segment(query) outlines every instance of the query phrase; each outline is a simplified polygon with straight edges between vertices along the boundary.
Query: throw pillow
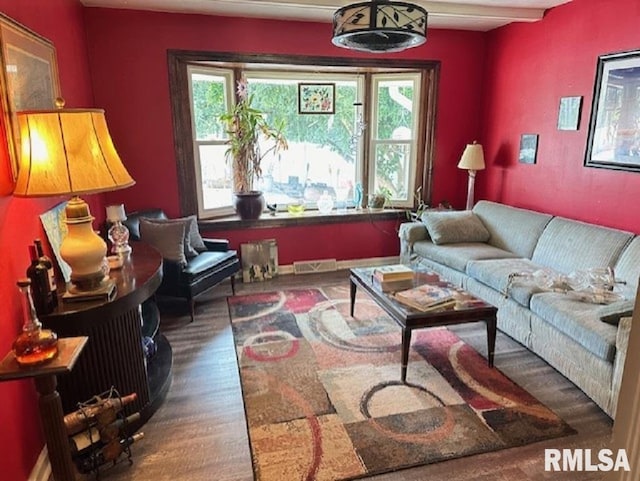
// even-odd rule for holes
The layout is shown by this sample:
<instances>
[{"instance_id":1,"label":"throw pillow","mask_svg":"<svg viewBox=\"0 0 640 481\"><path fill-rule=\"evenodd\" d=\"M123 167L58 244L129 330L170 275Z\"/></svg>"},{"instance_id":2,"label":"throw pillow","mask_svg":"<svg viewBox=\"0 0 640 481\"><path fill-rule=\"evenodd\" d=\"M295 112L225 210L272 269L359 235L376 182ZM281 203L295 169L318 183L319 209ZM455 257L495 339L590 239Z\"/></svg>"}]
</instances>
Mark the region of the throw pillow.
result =
<instances>
[{"instance_id":1,"label":"throw pillow","mask_svg":"<svg viewBox=\"0 0 640 481\"><path fill-rule=\"evenodd\" d=\"M164 259L180 263L182 265L186 265L187 261L184 252L184 243L186 226L186 222L170 222L160 223L144 218L140 218L140 228L141 240L148 243L157 249Z\"/></svg>"},{"instance_id":2,"label":"throw pillow","mask_svg":"<svg viewBox=\"0 0 640 481\"><path fill-rule=\"evenodd\" d=\"M160 223L185 223L184 253L187 258L191 258L197 256L201 252L207 251L207 249L199 232L197 222L197 217L194 215L185 217L173 219L146 219L151 222Z\"/></svg>"},{"instance_id":3,"label":"throw pillow","mask_svg":"<svg viewBox=\"0 0 640 481\"><path fill-rule=\"evenodd\" d=\"M188 225L190 242L190 246L198 252L204 252L208 250L200 234L197 221L197 216L193 215L187 217L181 218L188 221Z\"/></svg>"},{"instance_id":4,"label":"throw pillow","mask_svg":"<svg viewBox=\"0 0 640 481\"><path fill-rule=\"evenodd\" d=\"M423 213L421 219L426 225L429 235L434 243L438 245L444 244L466 242L486 242L490 239L490 234L478 216L470 211L428 211Z\"/></svg>"},{"instance_id":5,"label":"throw pillow","mask_svg":"<svg viewBox=\"0 0 640 481\"><path fill-rule=\"evenodd\" d=\"M598 316L601 321L609 324L618 325L621 318L632 316L635 301L632 299L628 300L624 300L618 301L598 308Z\"/></svg>"}]
</instances>

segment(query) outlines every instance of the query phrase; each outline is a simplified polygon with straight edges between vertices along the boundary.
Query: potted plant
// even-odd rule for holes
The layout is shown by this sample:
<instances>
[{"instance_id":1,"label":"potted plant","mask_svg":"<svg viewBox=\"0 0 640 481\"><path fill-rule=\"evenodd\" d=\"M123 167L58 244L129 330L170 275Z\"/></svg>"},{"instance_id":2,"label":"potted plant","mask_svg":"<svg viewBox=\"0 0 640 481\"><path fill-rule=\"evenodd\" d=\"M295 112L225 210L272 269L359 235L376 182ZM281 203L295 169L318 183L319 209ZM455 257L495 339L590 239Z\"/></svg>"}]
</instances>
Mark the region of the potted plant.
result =
<instances>
[{"instance_id":1,"label":"potted plant","mask_svg":"<svg viewBox=\"0 0 640 481\"><path fill-rule=\"evenodd\" d=\"M391 192L386 187L382 187L375 193L369 195L368 203L367 205L369 209L375 211L383 209L385 204L391 197Z\"/></svg>"},{"instance_id":2,"label":"potted plant","mask_svg":"<svg viewBox=\"0 0 640 481\"><path fill-rule=\"evenodd\" d=\"M288 148L287 142L283 134L284 121L277 122L275 127L268 124L263 112L251 106L253 96L248 94L246 79L242 78L238 83L237 92L237 101L231 110L218 118L224 123L229 136L226 154L232 161L234 200L234 206L239 216L243 219L258 219L264 209L265 203L262 192L254 190L254 181L260 178L262 173L261 162L265 155L272 151L277 152ZM261 136L271 144L263 153L261 150L259 140Z\"/></svg>"}]
</instances>

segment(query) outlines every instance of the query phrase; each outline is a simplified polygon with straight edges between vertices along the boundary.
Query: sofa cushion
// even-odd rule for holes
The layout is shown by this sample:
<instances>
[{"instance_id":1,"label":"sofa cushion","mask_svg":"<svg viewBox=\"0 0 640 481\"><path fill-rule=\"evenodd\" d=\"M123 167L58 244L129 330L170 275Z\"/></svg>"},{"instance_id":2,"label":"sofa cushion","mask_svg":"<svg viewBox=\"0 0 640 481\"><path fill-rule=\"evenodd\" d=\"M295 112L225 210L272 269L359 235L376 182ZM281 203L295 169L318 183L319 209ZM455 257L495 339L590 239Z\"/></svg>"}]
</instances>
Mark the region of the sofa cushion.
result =
<instances>
[{"instance_id":1,"label":"sofa cushion","mask_svg":"<svg viewBox=\"0 0 640 481\"><path fill-rule=\"evenodd\" d=\"M597 315L600 321L618 326L620 318L632 316L635 300L629 299L623 300L606 305L600 306L597 311Z\"/></svg>"},{"instance_id":2,"label":"sofa cushion","mask_svg":"<svg viewBox=\"0 0 640 481\"><path fill-rule=\"evenodd\" d=\"M601 322L598 313L601 306L576 300L569 295L561 293L539 293L532 297L530 305L531 311L564 334L570 337L590 352L602 359L612 362L615 356L616 326Z\"/></svg>"},{"instance_id":3,"label":"sofa cushion","mask_svg":"<svg viewBox=\"0 0 640 481\"><path fill-rule=\"evenodd\" d=\"M466 273L477 281L502 293L512 299L524 307L528 307L532 295L542 290L531 282L517 282L517 277L510 287L509 283L510 275L518 273L530 273L534 272L540 268L529 260L522 258L512 258L510 259L500 259L471 261L467 264Z\"/></svg>"},{"instance_id":4,"label":"sofa cushion","mask_svg":"<svg viewBox=\"0 0 640 481\"><path fill-rule=\"evenodd\" d=\"M427 211L422 214L421 219L426 225L430 237L434 243L439 245L446 244L466 242L485 242L489 239L490 235L480 219L472 211Z\"/></svg>"},{"instance_id":5,"label":"sofa cushion","mask_svg":"<svg viewBox=\"0 0 640 481\"><path fill-rule=\"evenodd\" d=\"M490 234L489 243L498 248L515 253L517 257L525 257L530 259L536 246L538 240L545 227L552 217L551 215L509 206L489 201L478 201L472 210L480 219Z\"/></svg>"},{"instance_id":6,"label":"sofa cushion","mask_svg":"<svg viewBox=\"0 0 640 481\"><path fill-rule=\"evenodd\" d=\"M182 265L186 265L187 261L184 252L184 242L186 226L186 222L178 222L160 223L143 218L141 218L139 224L141 240L148 243L158 250L163 258L169 260L176 262Z\"/></svg>"},{"instance_id":7,"label":"sofa cushion","mask_svg":"<svg viewBox=\"0 0 640 481\"><path fill-rule=\"evenodd\" d=\"M616 285L616 290L620 292L626 299L634 299L638 289L638 285L640 266L640 236L636 236L626 247L621 254L614 268L614 273L616 280L620 280L624 283Z\"/></svg>"},{"instance_id":8,"label":"sofa cushion","mask_svg":"<svg viewBox=\"0 0 640 481\"><path fill-rule=\"evenodd\" d=\"M414 244L414 252L418 255L461 272L465 272L467 264L470 260L509 258L514 257L514 254L484 243L461 243L442 245L437 245L429 241L421 241Z\"/></svg>"},{"instance_id":9,"label":"sofa cushion","mask_svg":"<svg viewBox=\"0 0 640 481\"><path fill-rule=\"evenodd\" d=\"M585 270L602 267L613 267L618 259L621 253L633 236L631 233L576 221L555 216L549 223L542 234L534 251L532 259L537 264L548 267L565 274L575 271Z\"/></svg>"}]
</instances>

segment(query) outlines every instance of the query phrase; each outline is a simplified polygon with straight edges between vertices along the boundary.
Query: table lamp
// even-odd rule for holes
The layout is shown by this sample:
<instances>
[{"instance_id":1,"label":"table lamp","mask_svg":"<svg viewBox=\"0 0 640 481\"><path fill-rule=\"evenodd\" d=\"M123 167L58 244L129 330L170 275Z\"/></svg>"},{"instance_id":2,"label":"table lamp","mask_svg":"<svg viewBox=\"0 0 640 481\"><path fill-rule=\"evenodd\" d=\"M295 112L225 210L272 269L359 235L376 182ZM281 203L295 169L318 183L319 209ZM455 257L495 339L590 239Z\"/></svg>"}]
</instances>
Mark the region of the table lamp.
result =
<instances>
[{"instance_id":1,"label":"table lamp","mask_svg":"<svg viewBox=\"0 0 640 481\"><path fill-rule=\"evenodd\" d=\"M485 169L484 156L482 146L474 141L473 144L467 144L460 161L457 166L458 168L468 170L468 188L467 195L466 210L470 210L473 208L474 200L474 187L476 171Z\"/></svg>"},{"instance_id":2,"label":"table lamp","mask_svg":"<svg viewBox=\"0 0 640 481\"><path fill-rule=\"evenodd\" d=\"M107 249L105 241L94 232L89 206L78 196L115 190L131 186L135 183L123 165L110 137L103 110L97 109L62 109L63 102L59 100L57 110L24 111L17 114L20 131L21 154L14 195L24 197L41 197L63 195L73 196L65 208L68 233L61 244L60 255L71 266L71 286L78 291L93 291L103 287L104 273L103 264Z\"/></svg>"},{"instance_id":3,"label":"table lamp","mask_svg":"<svg viewBox=\"0 0 640 481\"><path fill-rule=\"evenodd\" d=\"M125 211L124 204L118 204L114 205L110 205L106 207L106 215L107 221L112 224L108 231L108 236L112 244L112 253L126 258L130 253L132 249L128 242L130 234L128 229L122 222L126 220L127 218Z\"/></svg>"}]
</instances>

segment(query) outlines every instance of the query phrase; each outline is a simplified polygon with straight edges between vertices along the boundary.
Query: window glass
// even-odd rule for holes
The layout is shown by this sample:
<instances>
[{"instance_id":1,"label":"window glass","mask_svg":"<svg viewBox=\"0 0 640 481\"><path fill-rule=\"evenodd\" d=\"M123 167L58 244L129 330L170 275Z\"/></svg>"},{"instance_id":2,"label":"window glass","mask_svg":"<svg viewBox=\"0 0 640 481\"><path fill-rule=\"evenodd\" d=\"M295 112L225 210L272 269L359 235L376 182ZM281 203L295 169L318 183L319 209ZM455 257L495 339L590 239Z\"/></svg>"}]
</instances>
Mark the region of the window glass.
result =
<instances>
[{"instance_id":1,"label":"window glass","mask_svg":"<svg viewBox=\"0 0 640 481\"><path fill-rule=\"evenodd\" d=\"M315 208L317 200L325 191L341 204L351 200L357 176L357 152L352 143L355 119L355 102L358 95L358 81L356 76L284 76L279 73L254 75L247 73L249 94L254 96L252 105L265 113L270 125L281 118L285 123L284 133L290 147L285 151L265 155L262 162L262 178L258 187L265 193L267 203L283 205L302 199L309 208ZM332 83L335 87L334 114L302 114L298 112L298 91L300 83ZM269 146L265 146L260 150L264 152Z\"/></svg>"},{"instance_id":2,"label":"window glass","mask_svg":"<svg viewBox=\"0 0 640 481\"><path fill-rule=\"evenodd\" d=\"M371 156L373 164L373 175L369 180L370 193L384 193L391 203L398 206L408 206L412 204L417 162L416 155L416 134L420 78L420 73L400 73L397 74L373 75L374 120L375 132L371 139Z\"/></svg>"}]
</instances>

